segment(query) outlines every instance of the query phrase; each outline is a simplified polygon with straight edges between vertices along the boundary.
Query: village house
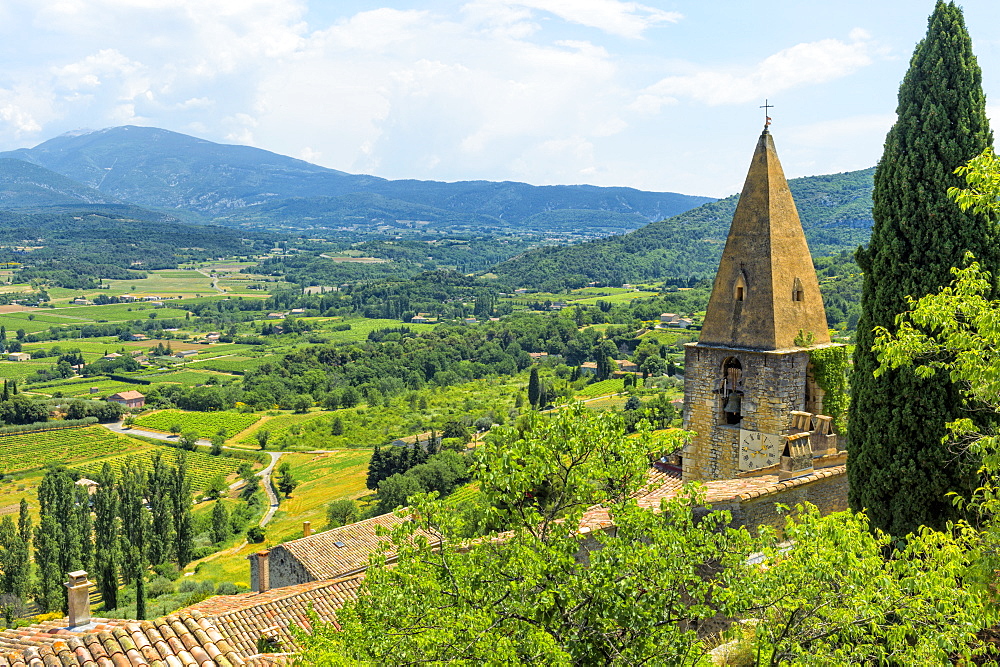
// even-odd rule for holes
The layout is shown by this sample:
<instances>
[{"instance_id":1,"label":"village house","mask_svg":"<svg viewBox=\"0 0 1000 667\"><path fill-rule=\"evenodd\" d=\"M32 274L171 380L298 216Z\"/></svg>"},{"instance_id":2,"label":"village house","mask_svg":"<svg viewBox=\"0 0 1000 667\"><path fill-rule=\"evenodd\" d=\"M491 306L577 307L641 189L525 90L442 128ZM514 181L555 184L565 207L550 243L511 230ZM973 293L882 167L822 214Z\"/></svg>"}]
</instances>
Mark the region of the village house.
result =
<instances>
[{"instance_id":1,"label":"village house","mask_svg":"<svg viewBox=\"0 0 1000 667\"><path fill-rule=\"evenodd\" d=\"M22 352L9 353L7 357L8 361L19 362L26 361L30 361L31 357L30 353Z\"/></svg>"},{"instance_id":2,"label":"village house","mask_svg":"<svg viewBox=\"0 0 1000 667\"><path fill-rule=\"evenodd\" d=\"M620 372L629 373L635 373L639 372L639 366L630 360L625 359L623 360L615 360L615 364L617 365Z\"/></svg>"},{"instance_id":3,"label":"village house","mask_svg":"<svg viewBox=\"0 0 1000 667\"><path fill-rule=\"evenodd\" d=\"M116 393L106 398L110 402L114 402L119 403L130 409L139 408L144 407L145 401L145 396L141 393L134 390Z\"/></svg>"}]
</instances>

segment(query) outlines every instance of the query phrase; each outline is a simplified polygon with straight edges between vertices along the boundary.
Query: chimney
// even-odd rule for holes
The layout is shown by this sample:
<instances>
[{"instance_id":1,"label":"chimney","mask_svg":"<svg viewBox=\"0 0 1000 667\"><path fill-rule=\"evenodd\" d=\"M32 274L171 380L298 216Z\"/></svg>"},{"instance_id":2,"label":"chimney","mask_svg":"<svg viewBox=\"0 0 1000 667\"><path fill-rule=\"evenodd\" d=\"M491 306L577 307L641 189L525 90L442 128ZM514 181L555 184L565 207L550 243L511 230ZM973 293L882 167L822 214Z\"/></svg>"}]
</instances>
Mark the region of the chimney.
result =
<instances>
[{"instance_id":1,"label":"chimney","mask_svg":"<svg viewBox=\"0 0 1000 667\"><path fill-rule=\"evenodd\" d=\"M90 609L90 585L87 572L82 570L68 573L68 580L65 584L68 589L69 610L68 615L68 627L72 628L87 625L91 622Z\"/></svg>"},{"instance_id":2,"label":"chimney","mask_svg":"<svg viewBox=\"0 0 1000 667\"><path fill-rule=\"evenodd\" d=\"M255 591L259 593L265 592L270 589L269 576L269 565L268 561L269 553L268 549L255 554L256 576L255 581L252 581Z\"/></svg>"},{"instance_id":3,"label":"chimney","mask_svg":"<svg viewBox=\"0 0 1000 667\"><path fill-rule=\"evenodd\" d=\"M303 537L309 537L311 534L311 521L303 521Z\"/></svg>"}]
</instances>

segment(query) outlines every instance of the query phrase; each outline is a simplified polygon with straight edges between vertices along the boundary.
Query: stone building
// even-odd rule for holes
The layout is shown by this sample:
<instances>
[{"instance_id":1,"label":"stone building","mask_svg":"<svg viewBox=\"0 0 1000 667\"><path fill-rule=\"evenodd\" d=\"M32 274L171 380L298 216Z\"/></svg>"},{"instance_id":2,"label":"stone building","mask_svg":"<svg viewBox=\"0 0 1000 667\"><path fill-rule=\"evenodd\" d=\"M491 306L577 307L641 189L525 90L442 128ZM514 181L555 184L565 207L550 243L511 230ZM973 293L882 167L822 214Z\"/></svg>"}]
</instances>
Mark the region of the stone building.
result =
<instances>
[{"instance_id":1,"label":"stone building","mask_svg":"<svg viewBox=\"0 0 1000 667\"><path fill-rule=\"evenodd\" d=\"M685 428L697 433L680 458L684 480L717 480L776 471L782 479L809 473L814 467L814 459L826 461L837 451L830 418L823 415L823 393L810 374L810 350L838 344L831 343L818 282L798 214L769 132L766 126L756 147L722 255L699 341L685 345Z\"/></svg>"}]
</instances>

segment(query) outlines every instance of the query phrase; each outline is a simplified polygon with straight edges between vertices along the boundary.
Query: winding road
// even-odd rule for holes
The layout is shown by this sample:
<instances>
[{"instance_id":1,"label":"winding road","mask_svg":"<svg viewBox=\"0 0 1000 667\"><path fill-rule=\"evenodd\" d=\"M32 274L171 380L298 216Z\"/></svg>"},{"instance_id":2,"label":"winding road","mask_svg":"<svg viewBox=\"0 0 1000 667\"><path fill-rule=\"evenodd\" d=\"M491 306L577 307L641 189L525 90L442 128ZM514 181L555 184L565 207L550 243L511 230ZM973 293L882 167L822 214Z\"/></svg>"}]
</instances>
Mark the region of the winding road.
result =
<instances>
[{"instance_id":1,"label":"winding road","mask_svg":"<svg viewBox=\"0 0 1000 667\"><path fill-rule=\"evenodd\" d=\"M261 478L269 502L269 506L258 525L263 528L270 522L279 507L279 500L272 481L272 475L275 467L282 454L281 452L264 452L270 456L270 464L255 474ZM125 427L122 422L117 423L101 424L107 429L120 434L139 436L173 443L177 443L178 437L161 432L132 427ZM197 444L211 447L210 439L198 439ZM236 451L253 451L240 448L224 446L224 449ZM230 485L230 489L234 489L241 485L241 481L237 481Z\"/></svg>"}]
</instances>

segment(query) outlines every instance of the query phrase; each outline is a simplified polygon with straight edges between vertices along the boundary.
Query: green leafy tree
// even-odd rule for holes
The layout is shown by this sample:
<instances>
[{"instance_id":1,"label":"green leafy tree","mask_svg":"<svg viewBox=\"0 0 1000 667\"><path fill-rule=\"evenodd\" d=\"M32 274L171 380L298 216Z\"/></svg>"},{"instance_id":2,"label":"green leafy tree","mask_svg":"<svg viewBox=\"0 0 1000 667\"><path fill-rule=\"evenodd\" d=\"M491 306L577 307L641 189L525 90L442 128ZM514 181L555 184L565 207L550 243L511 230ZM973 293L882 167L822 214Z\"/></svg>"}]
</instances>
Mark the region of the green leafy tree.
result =
<instances>
[{"instance_id":1,"label":"green leafy tree","mask_svg":"<svg viewBox=\"0 0 1000 667\"><path fill-rule=\"evenodd\" d=\"M55 516L51 514L46 514L41 516L34 538L35 548L35 562L37 575L34 599L39 608L46 612L62 609L64 595L63 576L60 570L60 541L61 533Z\"/></svg>"},{"instance_id":2,"label":"green leafy tree","mask_svg":"<svg viewBox=\"0 0 1000 667\"><path fill-rule=\"evenodd\" d=\"M191 512L192 497L191 484L187 471L187 460L185 451L178 451L174 469L173 483L170 489L170 494L173 511L173 515L175 543L175 553L178 566L182 568L193 560L194 540Z\"/></svg>"},{"instance_id":3,"label":"green leafy tree","mask_svg":"<svg viewBox=\"0 0 1000 667\"><path fill-rule=\"evenodd\" d=\"M349 499L341 499L330 503L327 507L327 528L334 528L352 523L358 520L360 517L356 501Z\"/></svg>"},{"instance_id":4,"label":"green leafy tree","mask_svg":"<svg viewBox=\"0 0 1000 667\"><path fill-rule=\"evenodd\" d=\"M222 543L231 536L229 514L223 502L217 500L214 504L211 515L211 534L213 542L217 544Z\"/></svg>"},{"instance_id":5,"label":"green leafy tree","mask_svg":"<svg viewBox=\"0 0 1000 667\"><path fill-rule=\"evenodd\" d=\"M188 431L181 434L179 442L181 448L187 451L193 451L196 449L199 438L200 437L198 433L194 431Z\"/></svg>"},{"instance_id":6,"label":"green leafy tree","mask_svg":"<svg viewBox=\"0 0 1000 667\"><path fill-rule=\"evenodd\" d=\"M341 436L344 432L343 421L341 417L338 415L334 417L331 427L331 435L337 436Z\"/></svg>"},{"instance_id":7,"label":"green leafy tree","mask_svg":"<svg viewBox=\"0 0 1000 667\"><path fill-rule=\"evenodd\" d=\"M221 433L217 433L211 437L211 443L210 454L214 456L220 456L223 451L223 446L226 439L225 435Z\"/></svg>"},{"instance_id":8,"label":"green leafy tree","mask_svg":"<svg viewBox=\"0 0 1000 667\"><path fill-rule=\"evenodd\" d=\"M228 486L225 481L224 477L220 474L213 477L204 490L204 497L210 500L217 500L223 497L228 492Z\"/></svg>"},{"instance_id":9,"label":"green leafy tree","mask_svg":"<svg viewBox=\"0 0 1000 667\"><path fill-rule=\"evenodd\" d=\"M267 446L271 434L269 430L264 429L260 429L254 434L259 446L261 450L265 450Z\"/></svg>"},{"instance_id":10,"label":"green leafy tree","mask_svg":"<svg viewBox=\"0 0 1000 667\"><path fill-rule=\"evenodd\" d=\"M378 514L385 514L405 505L410 497L416 494L422 493L426 490L416 477L401 473L396 473L381 481L378 490L378 504L376 510Z\"/></svg>"},{"instance_id":11,"label":"green leafy tree","mask_svg":"<svg viewBox=\"0 0 1000 667\"><path fill-rule=\"evenodd\" d=\"M292 491L298 486L299 481L295 479L288 463L284 462L278 468L278 478L276 484L277 488L280 493L284 494L286 498L290 498Z\"/></svg>"},{"instance_id":12,"label":"green leafy tree","mask_svg":"<svg viewBox=\"0 0 1000 667\"><path fill-rule=\"evenodd\" d=\"M8 514L0 525L0 593L11 595L20 600L26 600L30 589L31 575L30 553L31 521L26 500L22 498L18 523L16 528L12 519Z\"/></svg>"},{"instance_id":13,"label":"green leafy tree","mask_svg":"<svg viewBox=\"0 0 1000 667\"><path fill-rule=\"evenodd\" d=\"M170 491L173 480L173 470L163 462L161 455L157 454L153 458L151 468L147 475L148 494L151 522L151 531L148 539L149 549L148 557L150 562L155 565L169 561L174 551L173 546L173 509L170 497Z\"/></svg>"},{"instance_id":14,"label":"green leafy tree","mask_svg":"<svg viewBox=\"0 0 1000 667\"><path fill-rule=\"evenodd\" d=\"M962 413L960 391L943 373L931 378L918 378L910 368L898 368L875 377L876 361L873 345L876 327L894 330L896 316L906 310L906 296L919 297L938 290L948 282L950 267L957 265L966 251L974 252L988 268L997 267L1000 250L994 225L980 214L960 211L946 196L945 189L962 184L952 171L992 143L981 85L981 75L959 7L939 0L929 20L927 35L917 46L899 92L896 123L887 135L884 152L875 174L873 229L870 245L856 254L865 275L854 365L849 423L851 458L849 468L851 508L868 510L873 525L896 535L905 535L921 525L940 527L956 516L955 506L946 495L951 491L967 497L977 485L976 461L941 446L946 424Z\"/></svg>"},{"instance_id":15,"label":"green leafy tree","mask_svg":"<svg viewBox=\"0 0 1000 667\"><path fill-rule=\"evenodd\" d=\"M629 438L618 415L588 413L578 405L548 417L534 413L516 428L500 427L484 445L475 478L500 532L476 533L485 539L468 540L467 514L425 494L410 496L411 521L402 523L391 536L396 562L388 568L382 559L367 571L362 595L338 612L338 627L313 623L311 633L298 633L304 665L357 661L362 664L448 663L458 656L472 664L706 664L710 644L699 639L697 626L719 615L742 619L745 664L946 664L958 657L969 660L977 630L996 621L985 599L961 587L968 566L967 535L928 531L914 536L894 558L885 558L893 538L871 529L864 517L841 513L822 518L814 508L799 507L782 534L768 530L753 538L745 529L731 528L728 512L704 512L698 490L688 489L655 512L638 506L632 495L647 481L647 454L682 442L655 441L647 429ZM580 533L580 520L598 502L613 518L616 530ZM747 556L760 552L765 568Z\"/></svg>"},{"instance_id":16,"label":"green leafy tree","mask_svg":"<svg viewBox=\"0 0 1000 667\"><path fill-rule=\"evenodd\" d=\"M296 413L304 414L309 412L309 409L314 405L314 400L312 396L308 394L299 394L292 398L290 405L291 409Z\"/></svg>"}]
</instances>

